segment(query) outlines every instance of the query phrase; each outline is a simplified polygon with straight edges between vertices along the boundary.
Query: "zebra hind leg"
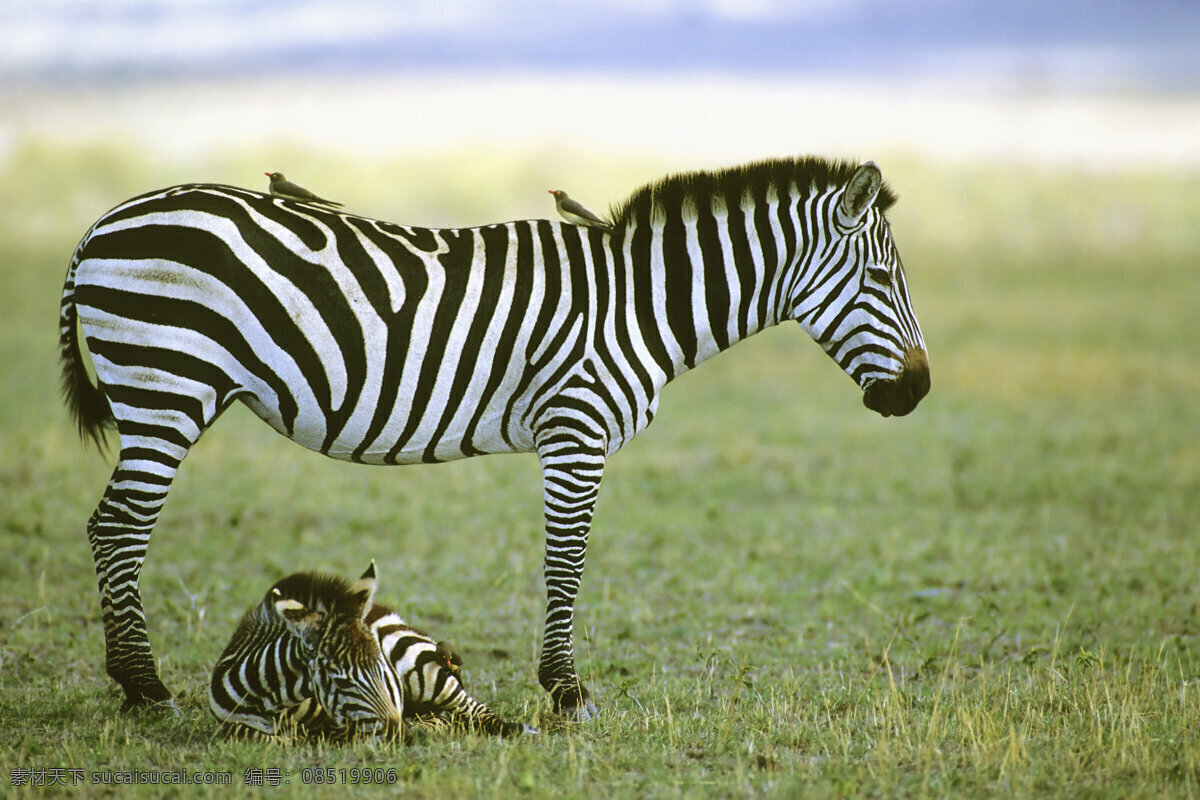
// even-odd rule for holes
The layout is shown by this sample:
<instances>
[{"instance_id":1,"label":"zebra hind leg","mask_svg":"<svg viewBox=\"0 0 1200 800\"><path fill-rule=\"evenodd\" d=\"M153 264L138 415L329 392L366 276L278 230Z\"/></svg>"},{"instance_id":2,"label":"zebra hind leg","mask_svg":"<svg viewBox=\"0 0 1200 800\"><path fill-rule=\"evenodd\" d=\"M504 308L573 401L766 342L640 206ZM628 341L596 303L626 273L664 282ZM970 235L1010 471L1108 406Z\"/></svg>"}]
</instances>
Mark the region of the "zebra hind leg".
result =
<instances>
[{"instance_id":1,"label":"zebra hind leg","mask_svg":"<svg viewBox=\"0 0 1200 800\"><path fill-rule=\"evenodd\" d=\"M471 696L456 676L447 676L446 684L440 695L450 694L450 699L443 711L446 717L446 721L454 726L472 730L487 735L506 737L541 733L536 727L523 723L509 721L500 717L488 707Z\"/></svg>"},{"instance_id":2,"label":"zebra hind leg","mask_svg":"<svg viewBox=\"0 0 1200 800\"><path fill-rule=\"evenodd\" d=\"M106 672L125 692L124 710L147 708L178 712L170 692L159 677L150 644L139 586L139 578L151 534L179 464L188 449L178 444L159 440L150 445L146 437L139 437L133 445L122 433L122 446L118 462L103 496L89 521L87 530L97 572L106 645Z\"/></svg>"}]
</instances>

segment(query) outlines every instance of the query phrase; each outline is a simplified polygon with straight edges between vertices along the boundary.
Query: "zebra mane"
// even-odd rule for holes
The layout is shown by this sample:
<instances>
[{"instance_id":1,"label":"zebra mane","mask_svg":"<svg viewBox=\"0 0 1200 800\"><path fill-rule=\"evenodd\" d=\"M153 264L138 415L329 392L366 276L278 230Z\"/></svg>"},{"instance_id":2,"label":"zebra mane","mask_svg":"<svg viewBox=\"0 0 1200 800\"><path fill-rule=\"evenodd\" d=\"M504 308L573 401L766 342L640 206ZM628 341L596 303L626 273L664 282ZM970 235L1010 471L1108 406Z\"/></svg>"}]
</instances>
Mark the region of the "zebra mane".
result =
<instances>
[{"instance_id":1,"label":"zebra mane","mask_svg":"<svg viewBox=\"0 0 1200 800\"><path fill-rule=\"evenodd\" d=\"M650 216L691 203L705 207L715 195L734 201L746 194L765 196L768 188L775 187L781 194L797 191L803 196L846 184L860 164L848 161L824 159L812 155L788 159L769 159L712 171L694 171L670 175L640 187L628 199L610 209L610 221L618 230L642 216ZM885 181L873 206L884 212L896 202L897 196Z\"/></svg>"}]
</instances>

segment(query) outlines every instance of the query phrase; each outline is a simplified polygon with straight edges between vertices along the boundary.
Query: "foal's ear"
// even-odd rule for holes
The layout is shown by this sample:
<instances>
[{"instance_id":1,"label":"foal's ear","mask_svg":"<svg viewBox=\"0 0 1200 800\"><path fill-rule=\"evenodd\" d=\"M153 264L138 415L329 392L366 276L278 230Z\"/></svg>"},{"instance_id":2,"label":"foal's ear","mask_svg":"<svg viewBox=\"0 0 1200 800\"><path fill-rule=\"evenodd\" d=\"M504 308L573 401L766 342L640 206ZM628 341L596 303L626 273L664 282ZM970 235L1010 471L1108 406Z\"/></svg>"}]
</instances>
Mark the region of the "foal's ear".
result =
<instances>
[{"instance_id":1,"label":"foal's ear","mask_svg":"<svg viewBox=\"0 0 1200 800\"><path fill-rule=\"evenodd\" d=\"M370 607L377 586L375 561L372 559L369 566L360 578L351 585L339 602L339 611L363 619Z\"/></svg>"},{"instance_id":2,"label":"foal's ear","mask_svg":"<svg viewBox=\"0 0 1200 800\"><path fill-rule=\"evenodd\" d=\"M838 207L838 222L847 227L855 227L873 204L882 187L881 170L872 162L868 161L861 165L854 173L847 184Z\"/></svg>"},{"instance_id":3,"label":"foal's ear","mask_svg":"<svg viewBox=\"0 0 1200 800\"><path fill-rule=\"evenodd\" d=\"M278 588L273 588L270 593L276 613L291 627L299 631L306 629L317 619L318 614L295 599L284 597Z\"/></svg>"}]
</instances>

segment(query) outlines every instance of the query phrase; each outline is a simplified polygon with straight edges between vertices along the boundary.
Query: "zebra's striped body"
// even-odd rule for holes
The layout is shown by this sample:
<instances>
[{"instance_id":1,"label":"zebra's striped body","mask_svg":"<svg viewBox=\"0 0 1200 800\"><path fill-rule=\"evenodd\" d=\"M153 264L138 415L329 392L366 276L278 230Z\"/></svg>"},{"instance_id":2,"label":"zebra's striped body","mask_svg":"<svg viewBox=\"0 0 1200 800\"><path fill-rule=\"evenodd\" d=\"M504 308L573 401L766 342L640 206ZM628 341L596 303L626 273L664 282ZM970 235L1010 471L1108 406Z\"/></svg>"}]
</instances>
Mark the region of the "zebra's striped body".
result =
<instances>
[{"instance_id":1,"label":"zebra's striped body","mask_svg":"<svg viewBox=\"0 0 1200 800\"><path fill-rule=\"evenodd\" d=\"M640 190L615 213L612 233L539 219L446 231L403 227L220 186L179 186L128 201L99 219L77 248L64 287L61 321L64 386L83 433L99 438L105 421L114 419L122 443L118 465L88 527L98 572L110 670L132 704L170 700L153 666L137 580L149 537L179 464L203 431L235 400L241 400L279 432L308 447L338 459L379 464L434 462L490 453L535 452L543 469L548 604L539 677L559 708L586 718L594 711L574 669L572 618L592 515L606 458L650 423L666 382L763 328L794 318L861 385L866 405L885 415L911 412L929 387L927 359L883 210L894 200L875 169L800 158L676 176ZM76 332L77 321L93 355L99 388L84 373Z\"/></svg>"},{"instance_id":2,"label":"zebra's striped body","mask_svg":"<svg viewBox=\"0 0 1200 800\"><path fill-rule=\"evenodd\" d=\"M476 700L466 691L460 671L461 662L449 662L443 651L447 643L436 642L422 631L409 625L399 614L384 606L376 605L368 616L370 627L380 643L381 650L392 665L400 681L404 694L404 717L427 720L433 718L444 721L455 727L464 727L487 734L509 736L525 733L537 733L536 729L524 724L503 720L483 704Z\"/></svg>"},{"instance_id":3,"label":"zebra's striped body","mask_svg":"<svg viewBox=\"0 0 1200 800\"><path fill-rule=\"evenodd\" d=\"M398 732L400 720L435 715L449 723L497 735L512 735L534 729L502 720L465 691L455 664L449 663L435 640L407 624L397 613L366 598L346 610L347 600L369 580L374 592L374 563L354 586L335 577L310 572L296 573L275 583L261 602L246 612L213 670L208 698L213 714L233 732L248 730L285 738L362 733L377 735Z\"/></svg>"}]
</instances>

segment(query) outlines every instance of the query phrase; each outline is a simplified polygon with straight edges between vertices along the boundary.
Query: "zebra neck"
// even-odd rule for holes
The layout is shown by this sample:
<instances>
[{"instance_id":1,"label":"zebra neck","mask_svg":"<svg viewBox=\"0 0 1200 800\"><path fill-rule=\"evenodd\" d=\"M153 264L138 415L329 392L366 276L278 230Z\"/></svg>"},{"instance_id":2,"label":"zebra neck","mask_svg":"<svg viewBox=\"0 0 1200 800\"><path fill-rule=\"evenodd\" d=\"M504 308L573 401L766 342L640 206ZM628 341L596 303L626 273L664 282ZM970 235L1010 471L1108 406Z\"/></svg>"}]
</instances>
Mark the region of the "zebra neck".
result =
<instances>
[{"instance_id":1,"label":"zebra neck","mask_svg":"<svg viewBox=\"0 0 1200 800\"><path fill-rule=\"evenodd\" d=\"M648 290L638 293L648 300L639 311L645 331L651 314L658 334L655 342L646 342L654 358L666 369L668 381L755 333L776 324L781 300L780 282L783 247L772 240L767 245L760 235L747 235L745 210L721 208L689 218L668 214L666 220L656 220L647 246L639 254L636 241L630 251L635 281L649 282Z\"/></svg>"},{"instance_id":2,"label":"zebra neck","mask_svg":"<svg viewBox=\"0 0 1200 800\"><path fill-rule=\"evenodd\" d=\"M265 678L265 673L260 673L261 691L277 711L293 706L313 697L310 660L297 636L279 624L268 624L256 631L254 635L243 647L238 663L252 665L251 670L256 668L277 670L274 679Z\"/></svg>"},{"instance_id":3,"label":"zebra neck","mask_svg":"<svg viewBox=\"0 0 1200 800\"><path fill-rule=\"evenodd\" d=\"M279 663L284 664L293 680L281 682L278 700L282 706L290 706L315 697L312 681L311 665L306 654L302 652L299 642L294 637L288 636L282 641L278 650Z\"/></svg>"}]
</instances>

